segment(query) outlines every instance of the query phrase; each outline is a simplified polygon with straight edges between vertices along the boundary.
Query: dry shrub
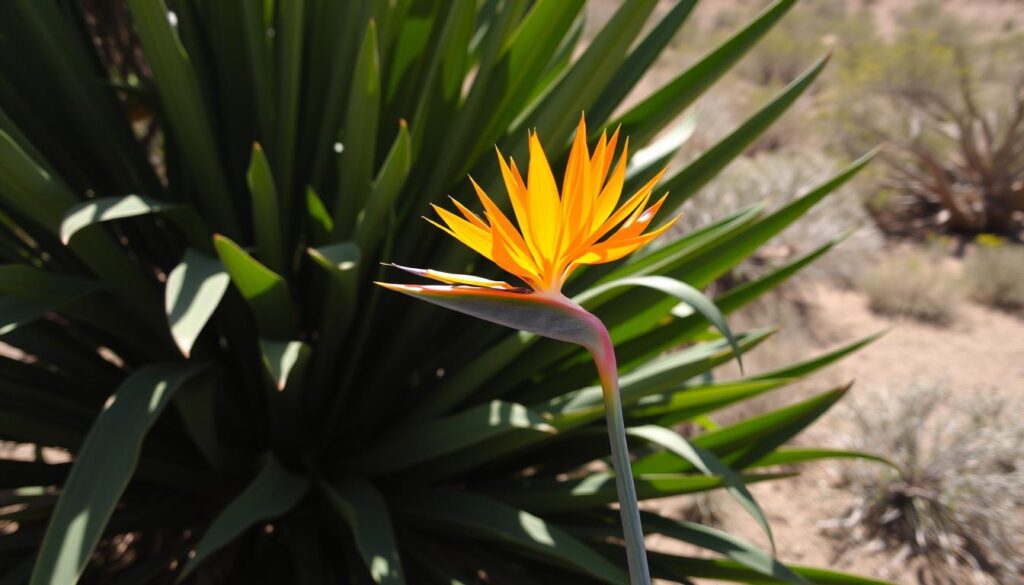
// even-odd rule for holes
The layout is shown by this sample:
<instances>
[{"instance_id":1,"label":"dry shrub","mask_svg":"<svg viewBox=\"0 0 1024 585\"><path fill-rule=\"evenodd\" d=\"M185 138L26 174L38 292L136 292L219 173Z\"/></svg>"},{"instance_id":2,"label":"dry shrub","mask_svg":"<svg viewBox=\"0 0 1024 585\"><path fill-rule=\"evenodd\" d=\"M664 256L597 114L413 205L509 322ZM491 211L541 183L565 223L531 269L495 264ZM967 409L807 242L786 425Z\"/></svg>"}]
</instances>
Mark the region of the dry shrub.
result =
<instances>
[{"instance_id":1,"label":"dry shrub","mask_svg":"<svg viewBox=\"0 0 1024 585\"><path fill-rule=\"evenodd\" d=\"M877 313L892 316L906 317L941 325L949 324L954 319L960 296L960 288L956 278L941 267L941 258L926 252L910 252L882 260L866 270L860 281L861 290L868 296L870 308Z\"/></svg>"},{"instance_id":2,"label":"dry shrub","mask_svg":"<svg viewBox=\"0 0 1024 585\"><path fill-rule=\"evenodd\" d=\"M933 384L917 384L887 400L861 401L846 408L849 418L855 422L854 432L844 439L848 447L878 454L893 462L894 468L866 462L848 463L841 467L845 485L857 498L843 519L835 523L837 535L852 544L873 545L895 552L894 559L917 557L926 561L932 570L947 574L943 582L964 582L951 574L968 569L976 583L1012 583L1024 575L1024 560L1019 553L1024 547L1024 457L1019 447L1024 437L1024 426L1020 419L1021 406L991 391L951 398L945 387Z\"/></svg>"},{"instance_id":3,"label":"dry shrub","mask_svg":"<svg viewBox=\"0 0 1024 585\"><path fill-rule=\"evenodd\" d=\"M964 270L972 297L982 303L1007 310L1018 310L1024 308L1024 247L1010 244L980 245L968 255L964 265Z\"/></svg>"},{"instance_id":4,"label":"dry shrub","mask_svg":"<svg viewBox=\"0 0 1024 585\"><path fill-rule=\"evenodd\" d=\"M883 230L890 234L916 236L935 230L967 234L991 232L1018 238L1024 226L1024 38L1020 33L983 36L937 2L923 2L904 15L899 33L888 42L867 37L850 51L840 53L836 86L837 145L855 152L883 142L889 144L881 159L887 171L879 186L887 196L874 202L872 211Z\"/></svg>"}]
</instances>

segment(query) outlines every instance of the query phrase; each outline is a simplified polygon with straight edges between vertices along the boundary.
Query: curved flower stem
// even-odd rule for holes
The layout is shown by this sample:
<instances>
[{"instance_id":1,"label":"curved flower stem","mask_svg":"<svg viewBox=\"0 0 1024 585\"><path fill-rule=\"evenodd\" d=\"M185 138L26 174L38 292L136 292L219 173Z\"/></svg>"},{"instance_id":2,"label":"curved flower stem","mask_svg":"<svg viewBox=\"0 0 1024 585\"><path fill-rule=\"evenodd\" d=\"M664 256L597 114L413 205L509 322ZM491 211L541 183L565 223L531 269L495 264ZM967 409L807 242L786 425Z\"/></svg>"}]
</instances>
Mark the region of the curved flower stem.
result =
<instances>
[{"instance_id":1,"label":"curved flower stem","mask_svg":"<svg viewBox=\"0 0 1024 585\"><path fill-rule=\"evenodd\" d=\"M650 578L636 492L632 474L619 389L616 359L613 346L606 327L597 317L577 305L596 336L594 343L587 345L597 368L602 388L615 479L626 546L631 585L650 585Z\"/></svg>"}]
</instances>

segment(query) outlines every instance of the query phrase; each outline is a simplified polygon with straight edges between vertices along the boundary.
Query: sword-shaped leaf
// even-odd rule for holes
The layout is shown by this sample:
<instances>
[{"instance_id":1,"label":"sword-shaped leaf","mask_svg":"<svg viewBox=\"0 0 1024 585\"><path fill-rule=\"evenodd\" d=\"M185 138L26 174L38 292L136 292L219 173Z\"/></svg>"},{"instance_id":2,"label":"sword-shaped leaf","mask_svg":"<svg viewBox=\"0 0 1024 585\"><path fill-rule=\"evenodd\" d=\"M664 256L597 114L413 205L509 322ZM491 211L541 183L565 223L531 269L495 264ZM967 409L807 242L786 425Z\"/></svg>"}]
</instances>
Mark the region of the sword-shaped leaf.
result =
<instances>
[{"instance_id":1,"label":"sword-shaped leaf","mask_svg":"<svg viewBox=\"0 0 1024 585\"><path fill-rule=\"evenodd\" d=\"M309 480L286 469L273 455L268 453L262 468L255 478L219 513L196 546L194 555L189 560L178 577L177 582L181 582L205 560L209 555L238 537L253 524L280 516L290 510L302 499L309 485Z\"/></svg>"},{"instance_id":2,"label":"sword-shaped leaf","mask_svg":"<svg viewBox=\"0 0 1024 585\"><path fill-rule=\"evenodd\" d=\"M403 585L405 581L399 556L399 549L392 527L392 521L387 502L371 483L362 478L353 476L344 478L333 484L321 482L320 487L332 507L341 517L356 541L356 545L371 576L375 582L384 585Z\"/></svg>"},{"instance_id":3,"label":"sword-shaped leaf","mask_svg":"<svg viewBox=\"0 0 1024 585\"><path fill-rule=\"evenodd\" d=\"M46 532L32 576L31 585L73 585L82 574L119 500L135 470L146 435L176 391L206 368L202 365L162 363L144 367L127 378L95 421L77 455Z\"/></svg>"},{"instance_id":4,"label":"sword-shaped leaf","mask_svg":"<svg viewBox=\"0 0 1024 585\"><path fill-rule=\"evenodd\" d=\"M402 506L402 512L429 523L454 529L478 539L485 540L520 549L547 562L571 566L575 570L604 583L619 584L625 583L629 580L619 567L558 526L524 510L511 507L498 501L470 493L438 490Z\"/></svg>"},{"instance_id":5,"label":"sword-shaped leaf","mask_svg":"<svg viewBox=\"0 0 1024 585\"><path fill-rule=\"evenodd\" d=\"M187 358L201 332L218 307L230 282L230 277L220 262L196 250L190 248L186 252L184 258L168 275L165 292L165 309L172 336L182 354Z\"/></svg>"}]
</instances>

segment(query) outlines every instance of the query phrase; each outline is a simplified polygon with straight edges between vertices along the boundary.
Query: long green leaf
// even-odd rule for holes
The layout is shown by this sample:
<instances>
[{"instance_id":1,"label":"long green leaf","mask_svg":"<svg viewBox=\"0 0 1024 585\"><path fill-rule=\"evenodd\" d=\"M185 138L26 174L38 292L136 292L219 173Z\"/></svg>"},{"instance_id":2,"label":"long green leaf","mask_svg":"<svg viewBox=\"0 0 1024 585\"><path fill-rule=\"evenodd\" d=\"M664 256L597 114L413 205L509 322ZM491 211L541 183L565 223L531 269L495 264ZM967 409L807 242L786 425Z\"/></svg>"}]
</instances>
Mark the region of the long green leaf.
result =
<instances>
[{"instance_id":1,"label":"long green leaf","mask_svg":"<svg viewBox=\"0 0 1024 585\"><path fill-rule=\"evenodd\" d=\"M497 437L527 433L551 434L555 431L539 415L519 404L498 401L494 401L445 418L431 421L395 432L354 459L350 465L376 474L398 470L458 451ZM430 437L430 441L424 441L421 437Z\"/></svg>"},{"instance_id":2,"label":"long green leaf","mask_svg":"<svg viewBox=\"0 0 1024 585\"><path fill-rule=\"evenodd\" d=\"M209 247L208 233L201 219L191 207L133 195L121 197L108 197L89 200L74 206L66 212L60 226L60 239L66 246L75 235L85 228L104 222L153 215L160 215L172 220L179 227L186 238L192 245Z\"/></svg>"},{"instance_id":3,"label":"long green leaf","mask_svg":"<svg viewBox=\"0 0 1024 585\"><path fill-rule=\"evenodd\" d=\"M680 148L693 136L697 128L697 116L695 111L683 117L676 125L667 129L663 135L648 145L633 152L627 164L623 191L633 193L640 190L643 185L654 178L657 173L667 168L679 152Z\"/></svg>"},{"instance_id":4,"label":"long green leaf","mask_svg":"<svg viewBox=\"0 0 1024 585\"><path fill-rule=\"evenodd\" d=\"M720 381L707 384L688 384L679 389L650 395L640 399L627 410L627 416L632 419L651 420L661 426L668 427L743 400L749 399L792 382L793 378L767 378L769 379Z\"/></svg>"},{"instance_id":5,"label":"long green leaf","mask_svg":"<svg viewBox=\"0 0 1024 585\"><path fill-rule=\"evenodd\" d=\"M22 84L12 80L18 95L30 100L41 94L47 98L45 105L28 102L22 116L17 116L19 123L25 124L28 117L38 131L29 132L41 150L60 153L65 162L72 158L73 163L61 165L64 170L83 159L93 158L123 192L160 188L157 179L127 121L116 93L106 84L96 82L103 72L95 58L92 38L80 32L79 23L56 4L20 0L6 3L4 20L29 40L26 45L6 45L1 49L19 63L29 62L23 71L28 77ZM50 123L36 123L39 118L50 118ZM47 109L60 116L43 116ZM66 141L69 135L74 137L75 146ZM16 67L5 68L5 77Z\"/></svg>"},{"instance_id":6,"label":"long green leaf","mask_svg":"<svg viewBox=\"0 0 1024 585\"><path fill-rule=\"evenodd\" d=\"M695 523L679 520L670 519L660 515L651 513L642 513L644 526L648 530L719 553L748 568L765 575L793 585L807 585L808 581L772 556L762 551L751 543L722 531Z\"/></svg>"},{"instance_id":7,"label":"long green leaf","mask_svg":"<svg viewBox=\"0 0 1024 585\"><path fill-rule=\"evenodd\" d=\"M770 585L785 584L785 580L766 576L760 571L754 570L732 560L703 559L652 552L648 554L651 562L652 576L674 580L700 578L731 582L743 583L749 585ZM790 565L790 569L804 579L816 585L894 585L888 582L817 568Z\"/></svg>"},{"instance_id":8,"label":"long green leaf","mask_svg":"<svg viewBox=\"0 0 1024 585\"><path fill-rule=\"evenodd\" d=\"M857 351L882 337L888 331L883 331L870 335L813 358L756 375L753 379L762 379L782 377L794 377L805 376L837 361Z\"/></svg>"},{"instance_id":9,"label":"long green leaf","mask_svg":"<svg viewBox=\"0 0 1024 585\"><path fill-rule=\"evenodd\" d=\"M610 472L597 472L581 478L562 481L547 479L525 480L517 483L507 482L492 487L485 484L479 486L479 492L507 503L537 513L560 513L606 506L618 500L614 477ZM646 500L719 489L725 485L720 477L673 473L658 473L654 474L635 474L634 479L638 499ZM740 477L746 484L789 477L792 474L745 474Z\"/></svg>"},{"instance_id":10,"label":"long green leaf","mask_svg":"<svg viewBox=\"0 0 1024 585\"><path fill-rule=\"evenodd\" d=\"M526 511L508 506L492 499L466 493L437 490L402 506L402 512L438 526L442 526L479 539L491 541L520 549L546 562L570 567L603 583L622 584L628 582L628 578L619 567L592 550L563 529Z\"/></svg>"},{"instance_id":11,"label":"long green leaf","mask_svg":"<svg viewBox=\"0 0 1024 585\"><path fill-rule=\"evenodd\" d=\"M209 555L238 537L255 523L278 517L286 513L300 501L306 492L309 485L308 478L295 474L284 467L272 454L268 454L262 468L256 477L218 514L195 548L195 555L191 557L179 575L178 582L182 581L204 561Z\"/></svg>"},{"instance_id":12,"label":"long green leaf","mask_svg":"<svg viewBox=\"0 0 1024 585\"><path fill-rule=\"evenodd\" d=\"M512 35L517 29L522 13L526 7L526 2L517 0L500 3L489 22L486 35L479 37L479 57L477 71L469 94L461 105L458 115L454 117L447 135L449 144L465 144L475 142L484 125L492 121L497 115L493 109L496 99L505 98L500 90L488 92L493 75L501 76L506 75L504 82L521 81L508 74L507 69L511 62L509 53L505 50ZM446 183L463 170L468 170L465 154L442 148L440 155L428 172L429 178L419 197L402 206L408 211L416 211L416 205L430 200L436 191L446 187ZM566 9L564 3L547 2L546 9ZM490 144L500 135L500 130L496 130ZM415 51L416 47L410 47L410 53ZM414 149L414 157L420 150ZM543 17L536 22L542 23Z\"/></svg>"},{"instance_id":13,"label":"long green leaf","mask_svg":"<svg viewBox=\"0 0 1024 585\"><path fill-rule=\"evenodd\" d=\"M715 453L733 468L741 469L765 456L804 429L841 399L848 390L847 386L827 391L804 401L760 415L711 431L692 440L694 444ZM661 452L639 459L634 466L637 473L652 472L683 471L691 468L691 464L674 454Z\"/></svg>"},{"instance_id":14,"label":"long green leaf","mask_svg":"<svg viewBox=\"0 0 1024 585\"><path fill-rule=\"evenodd\" d=\"M348 334L358 307L358 296L359 272L362 253L358 246L350 242L341 242L307 250L307 255L322 272L326 282L319 315L320 337L314 349L312 384L312 391L317 401L326 397L330 387L328 380L337 363L337 357Z\"/></svg>"},{"instance_id":15,"label":"long green leaf","mask_svg":"<svg viewBox=\"0 0 1024 585\"><path fill-rule=\"evenodd\" d=\"M686 71L621 116L611 126L621 125L624 133L640 144L644 144L716 82L723 75L774 26L793 5L796 0L778 0L757 16L745 27L736 33Z\"/></svg>"},{"instance_id":16,"label":"long green leaf","mask_svg":"<svg viewBox=\"0 0 1024 585\"><path fill-rule=\"evenodd\" d=\"M36 158L40 154L29 146L25 146L7 131L0 129L0 197L8 205L20 211L24 216L56 234L58 230L67 207L77 203L76 195L44 161Z\"/></svg>"},{"instance_id":17,"label":"long green leaf","mask_svg":"<svg viewBox=\"0 0 1024 585\"><path fill-rule=\"evenodd\" d=\"M34 159L6 132L0 131L0 198L51 234L57 236L66 209L79 201L68 185ZM151 310L159 306L154 288L135 262L106 234L95 232L80 235L69 247L103 282L108 284L145 323L155 329L158 325L158 314Z\"/></svg>"},{"instance_id":18,"label":"long green leaf","mask_svg":"<svg viewBox=\"0 0 1024 585\"><path fill-rule=\"evenodd\" d=\"M702 282L721 274L726 267L734 265L742 258L748 256L761 245L803 216L811 208L862 171L877 154L877 150L868 153L859 158L825 182L738 233L736 237L727 239L705 248L700 255L694 255L671 269L673 274L686 274L691 279Z\"/></svg>"},{"instance_id":19,"label":"long green leaf","mask_svg":"<svg viewBox=\"0 0 1024 585\"><path fill-rule=\"evenodd\" d=\"M334 229L334 222L330 214L322 200L313 187L307 187L305 195L305 218L310 240L315 245L321 245L330 241L332 233Z\"/></svg>"},{"instance_id":20,"label":"long green leaf","mask_svg":"<svg viewBox=\"0 0 1024 585\"><path fill-rule=\"evenodd\" d=\"M356 223L358 213L363 207L371 187L376 151L381 88L379 53L376 24L371 20L359 52L352 80L343 135L340 139L344 149L340 155L338 191L333 209L334 233L335 237L345 237L350 235Z\"/></svg>"},{"instance_id":21,"label":"long green leaf","mask_svg":"<svg viewBox=\"0 0 1024 585\"><path fill-rule=\"evenodd\" d=\"M164 0L128 0L138 35L153 73L162 108L180 154L196 177L200 192L199 207L209 214L213 228L235 238L240 232L239 223L232 206L232 198L213 131L212 118L206 107L198 77L191 60L168 16L169 12Z\"/></svg>"},{"instance_id":22,"label":"long green leaf","mask_svg":"<svg viewBox=\"0 0 1024 585\"><path fill-rule=\"evenodd\" d=\"M136 467L144 438L176 391L204 369L203 365L171 364L148 365L128 377L113 396L110 405L98 416L76 458L46 532L32 576L31 585L74 585L82 573Z\"/></svg>"},{"instance_id":23,"label":"long green leaf","mask_svg":"<svg viewBox=\"0 0 1024 585\"><path fill-rule=\"evenodd\" d=\"M283 226L290 225L292 193L296 163L295 159L299 144L300 106L303 76L302 63L305 40L307 16L307 0L291 0L287 2L274 4L277 11L273 47L276 59L276 64L274 80L277 86L276 107L274 119L275 129L272 152L277 183L277 191L280 195L278 209L281 216L280 221ZM283 271L283 265L268 262L273 269Z\"/></svg>"},{"instance_id":24,"label":"long green leaf","mask_svg":"<svg viewBox=\"0 0 1024 585\"><path fill-rule=\"evenodd\" d=\"M377 583L388 585L401 585L405 583L397 542L393 533L391 517L387 503L378 491L365 479L353 476L342 479L334 484L320 483L320 487L336 512L340 515L355 539L356 545L373 580Z\"/></svg>"},{"instance_id":25,"label":"long green leaf","mask_svg":"<svg viewBox=\"0 0 1024 585\"><path fill-rule=\"evenodd\" d=\"M340 3L326 2L313 7L314 15L312 36L314 45L312 61L324 66L310 68L310 88L321 83L325 91L323 97L323 107L309 112L305 135L316 137L313 153L311 184L326 194L329 181L326 171L328 163L336 158L332 146L338 142L340 126L343 120L351 87L355 58L365 37L371 15L370 1Z\"/></svg>"},{"instance_id":26,"label":"long green leaf","mask_svg":"<svg viewBox=\"0 0 1024 585\"><path fill-rule=\"evenodd\" d=\"M623 365L639 364L659 354L679 341L706 328L706 322L702 316L695 314L679 319L675 319L666 325L647 331L635 338L618 346L618 354ZM727 291L715 299L716 304L726 313L737 310L787 279L832 247L836 241L834 240L764 276ZM759 375L763 378L779 378L788 376L774 372Z\"/></svg>"},{"instance_id":27,"label":"long green leaf","mask_svg":"<svg viewBox=\"0 0 1024 585\"><path fill-rule=\"evenodd\" d=\"M765 207L764 203L758 203L723 217L688 233L660 248L649 251L642 250L630 257L620 266L602 275L596 282L603 282L628 276L664 273L676 265L681 258L685 258L748 227L760 218ZM584 274L589 276L593 267Z\"/></svg>"},{"instance_id":28,"label":"long green leaf","mask_svg":"<svg viewBox=\"0 0 1024 585\"><path fill-rule=\"evenodd\" d=\"M566 142L576 121L565 113L585 110L595 100L626 59L626 53L657 3L653 0L635 0L621 6L577 59L548 93L536 101L529 112L513 122L510 134L520 144L526 144L519 138L525 128L536 128L556 144ZM525 153L525 147L513 149Z\"/></svg>"},{"instance_id":29,"label":"long green leaf","mask_svg":"<svg viewBox=\"0 0 1024 585\"><path fill-rule=\"evenodd\" d=\"M242 455L233 451L221 438L218 429L217 410L218 396L223 380L218 375L206 375L179 390L174 397L174 403L186 430L199 450L214 469L224 470L232 459L237 462L246 460Z\"/></svg>"},{"instance_id":30,"label":"long green leaf","mask_svg":"<svg viewBox=\"0 0 1024 585\"><path fill-rule=\"evenodd\" d=\"M253 315L262 333L269 338L281 340L290 338L294 327L292 313L293 308L287 282L282 276L272 271L252 257L227 237L214 235L214 246L226 272L230 275L232 281L250 306Z\"/></svg>"},{"instance_id":31,"label":"long green leaf","mask_svg":"<svg viewBox=\"0 0 1024 585\"><path fill-rule=\"evenodd\" d=\"M287 272L287 257L285 251L283 226L288 224L282 219L283 205L266 156L258 143L254 143L249 166L246 177L252 201L253 219L253 229L259 257L273 271L283 274Z\"/></svg>"},{"instance_id":32,"label":"long green leaf","mask_svg":"<svg viewBox=\"0 0 1024 585\"><path fill-rule=\"evenodd\" d=\"M100 284L92 280L48 272L27 265L17 264L0 265L0 335L6 334L20 326L40 318L52 311L56 311L96 293L102 288Z\"/></svg>"},{"instance_id":33,"label":"long green leaf","mask_svg":"<svg viewBox=\"0 0 1024 585\"><path fill-rule=\"evenodd\" d=\"M559 80L565 75L573 61L573 57L577 54L577 49L587 23L587 15L585 11L579 14L569 30L563 37L551 60L549 65L542 78L535 83L533 90L526 103L535 103L540 98L545 96L553 90Z\"/></svg>"},{"instance_id":34,"label":"long green leaf","mask_svg":"<svg viewBox=\"0 0 1024 585\"><path fill-rule=\"evenodd\" d=\"M620 389L623 404L627 407L644 397L685 386L686 381L705 372L729 359L732 354L731 349L724 341L700 344L649 362L643 366L620 376ZM579 390L561 393L555 398L549 400L539 409L552 415L552 423L557 426L579 424L580 420L589 421L602 415L602 398L599 386L589 386ZM746 351L758 345L772 334L772 330L760 330L741 334L738 341L741 350Z\"/></svg>"},{"instance_id":35,"label":"long green leaf","mask_svg":"<svg viewBox=\"0 0 1024 585\"><path fill-rule=\"evenodd\" d=\"M396 202L412 166L412 154L408 127L404 120L401 120L398 134L378 173L365 208L359 218L354 235L354 240L361 250L370 250L376 247L384 236L386 223L389 215L394 213Z\"/></svg>"},{"instance_id":36,"label":"long green leaf","mask_svg":"<svg viewBox=\"0 0 1024 585\"><path fill-rule=\"evenodd\" d=\"M667 209L674 209L696 192L708 182L730 162L738 156L759 136L770 126L807 90L823 69L829 58L829 54L820 59L786 87L779 94L725 138L677 173L660 184L658 188L670 192L664 204Z\"/></svg>"},{"instance_id":37,"label":"long green leaf","mask_svg":"<svg viewBox=\"0 0 1024 585\"><path fill-rule=\"evenodd\" d=\"M463 3L449 3L439 5L429 45L419 57L421 69L413 79L420 82L415 86L407 87L408 98L417 104L412 108L414 125L411 140L411 149L416 153L444 150L451 119L455 116L467 70L468 45L471 39L475 6Z\"/></svg>"},{"instance_id":38,"label":"long green leaf","mask_svg":"<svg viewBox=\"0 0 1024 585\"><path fill-rule=\"evenodd\" d=\"M216 310L230 282L230 277L220 262L196 250L190 248L186 252L184 258L168 275L165 292L165 309L172 336L179 349L187 359L196 341L205 326Z\"/></svg>"},{"instance_id":39,"label":"long green leaf","mask_svg":"<svg viewBox=\"0 0 1024 585\"><path fill-rule=\"evenodd\" d=\"M725 337L733 351L742 372L743 369L742 353L736 339L721 312L715 304L695 288L683 282L662 276L661 275L629 277L601 284L577 296L575 300L585 306L588 299L595 298L606 292L615 288L633 286L647 287L671 296L688 305L709 322Z\"/></svg>"},{"instance_id":40,"label":"long green leaf","mask_svg":"<svg viewBox=\"0 0 1024 585\"><path fill-rule=\"evenodd\" d=\"M514 118L524 106L524 102L532 90L531 83L540 76L554 54L563 35L572 25L584 4L583 0L540 0L534 3L502 50L493 68L487 72L486 83L475 84L467 101L480 100L480 112L487 112L485 119L470 130L476 138L470 151L471 160L476 160L503 135ZM452 169L458 174L469 169Z\"/></svg>"},{"instance_id":41,"label":"long green leaf","mask_svg":"<svg viewBox=\"0 0 1024 585\"><path fill-rule=\"evenodd\" d=\"M672 519L655 513L642 511L641 515L644 527L646 532L660 534L681 542L721 554L741 565L768 577L780 579L780 582L807 585L807 581L772 556L746 540L716 529L691 522ZM594 511L586 516L588 522L574 525L571 529L574 533L590 538L606 541L615 537L619 520L614 510ZM602 550L612 551L612 547L602 547Z\"/></svg>"},{"instance_id":42,"label":"long green leaf","mask_svg":"<svg viewBox=\"0 0 1024 585\"><path fill-rule=\"evenodd\" d=\"M762 509L745 485L741 477L728 466L724 464L713 454L692 444L683 437L670 429L655 425L646 425L626 429L629 436L637 437L659 446L690 462L693 466L706 475L721 478L726 490L751 516L766 534L774 552L775 542L770 526Z\"/></svg>"},{"instance_id":43,"label":"long green leaf","mask_svg":"<svg viewBox=\"0 0 1024 585\"><path fill-rule=\"evenodd\" d=\"M258 130L257 135L265 141L273 137L273 121L274 105L277 97L271 86L271 57L267 42L268 35L264 12L265 2L242 2L237 5L240 11L241 29L244 40L245 66L252 84L253 92L251 96L257 119L255 125Z\"/></svg>"},{"instance_id":44,"label":"long green leaf","mask_svg":"<svg viewBox=\"0 0 1024 585\"><path fill-rule=\"evenodd\" d=\"M636 86L643 74L648 71L662 51L667 47L696 5L696 0L679 0L672 8L631 52L625 62L619 67L614 76L606 85L601 95L587 112L592 124L603 124L623 100Z\"/></svg>"},{"instance_id":45,"label":"long green leaf","mask_svg":"<svg viewBox=\"0 0 1024 585\"><path fill-rule=\"evenodd\" d=\"M839 449L815 448L788 447L786 448L779 448L751 464L750 468L793 464L824 459L860 459L883 464L891 467L895 467L894 463L882 457L865 452Z\"/></svg>"}]
</instances>

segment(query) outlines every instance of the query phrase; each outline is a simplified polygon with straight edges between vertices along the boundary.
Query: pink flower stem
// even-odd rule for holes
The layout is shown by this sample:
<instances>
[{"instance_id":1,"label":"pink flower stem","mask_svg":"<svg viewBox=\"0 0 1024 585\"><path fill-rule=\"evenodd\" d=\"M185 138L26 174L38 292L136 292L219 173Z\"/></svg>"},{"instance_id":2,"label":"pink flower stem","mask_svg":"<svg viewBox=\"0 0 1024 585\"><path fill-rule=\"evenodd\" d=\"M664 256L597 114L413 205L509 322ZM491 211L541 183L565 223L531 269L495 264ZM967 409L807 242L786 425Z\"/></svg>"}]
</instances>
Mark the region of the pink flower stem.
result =
<instances>
[{"instance_id":1,"label":"pink flower stem","mask_svg":"<svg viewBox=\"0 0 1024 585\"><path fill-rule=\"evenodd\" d=\"M650 585L650 578L636 492L632 474L622 406L619 389L616 358L613 345L606 327L597 317L573 303L594 334L593 342L587 345L597 368L602 388L615 479L625 540L631 585Z\"/></svg>"}]
</instances>

